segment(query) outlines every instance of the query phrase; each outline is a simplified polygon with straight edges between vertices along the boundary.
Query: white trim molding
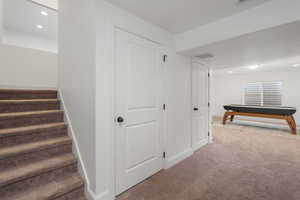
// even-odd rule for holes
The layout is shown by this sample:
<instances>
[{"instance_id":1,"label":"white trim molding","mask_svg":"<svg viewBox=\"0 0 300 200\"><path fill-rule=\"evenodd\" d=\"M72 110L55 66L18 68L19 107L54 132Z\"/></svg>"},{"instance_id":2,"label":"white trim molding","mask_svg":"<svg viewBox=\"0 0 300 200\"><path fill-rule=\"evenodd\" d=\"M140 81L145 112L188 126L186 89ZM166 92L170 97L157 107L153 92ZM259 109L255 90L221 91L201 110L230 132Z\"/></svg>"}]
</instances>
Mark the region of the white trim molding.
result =
<instances>
[{"instance_id":1,"label":"white trim molding","mask_svg":"<svg viewBox=\"0 0 300 200\"><path fill-rule=\"evenodd\" d=\"M110 192L108 190L101 193L97 195L92 191L88 188L87 189L87 198L90 200L111 200L115 199L110 197Z\"/></svg>"},{"instance_id":2,"label":"white trim molding","mask_svg":"<svg viewBox=\"0 0 300 200\"><path fill-rule=\"evenodd\" d=\"M90 188L90 182L87 173L86 168L83 161L81 152L80 151L76 136L73 129L71 120L69 116L69 113L64 101L63 96L63 95L60 89L58 89L58 98L61 102L61 108L64 110L64 114L65 122L67 122L68 126L68 135L72 138L73 146L73 152L76 156L77 157L79 162L78 163L79 171L85 180L86 186L86 195L87 195L89 200L98 200L95 195L93 191Z\"/></svg>"},{"instance_id":3,"label":"white trim molding","mask_svg":"<svg viewBox=\"0 0 300 200\"><path fill-rule=\"evenodd\" d=\"M193 146L193 150L194 152L199 150L210 142L210 137L206 137L208 138L203 139Z\"/></svg>"},{"instance_id":4,"label":"white trim molding","mask_svg":"<svg viewBox=\"0 0 300 200\"><path fill-rule=\"evenodd\" d=\"M165 169L168 169L172 167L189 157L193 155L193 151L194 152L192 148L190 148L176 155L169 158L167 158L167 160L166 164Z\"/></svg>"}]
</instances>

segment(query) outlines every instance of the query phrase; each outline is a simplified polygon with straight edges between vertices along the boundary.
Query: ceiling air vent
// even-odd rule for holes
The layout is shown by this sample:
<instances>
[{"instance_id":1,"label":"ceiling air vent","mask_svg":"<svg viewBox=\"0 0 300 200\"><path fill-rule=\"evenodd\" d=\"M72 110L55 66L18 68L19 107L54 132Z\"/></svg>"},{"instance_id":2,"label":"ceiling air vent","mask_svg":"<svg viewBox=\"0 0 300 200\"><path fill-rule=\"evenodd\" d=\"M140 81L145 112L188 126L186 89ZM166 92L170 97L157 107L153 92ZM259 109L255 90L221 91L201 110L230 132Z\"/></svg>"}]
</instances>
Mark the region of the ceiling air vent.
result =
<instances>
[{"instance_id":1,"label":"ceiling air vent","mask_svg":"<svg viewBox=\"0 0 300 200\"><path fill-rule=\"evenodd\" d=\"M237 2L237 4L241 4L251 2L252 1L252 2L256 0L239 0Z\"/></svg>"},{"instance_id":2,"label":"ceiling air vent","mask_svg":"<svg viewBox=\"0 0 300 200\"><path fill-rule=\"evenodd\" d=\"M214 57L214 55L210 53L205 53L203 54L202 54L195 56L196 58L203 59L209 59Z\"/></svg>"},{"instance_id":3,"label":"ceiling air vent","mask_svg":"<svg viewBox=\"0 0 300 200\"><path fill-rule=\"evenodd\" d=\"M251 0L238 0L239 3L243 3Z\"/></svg>"}]
</instances>

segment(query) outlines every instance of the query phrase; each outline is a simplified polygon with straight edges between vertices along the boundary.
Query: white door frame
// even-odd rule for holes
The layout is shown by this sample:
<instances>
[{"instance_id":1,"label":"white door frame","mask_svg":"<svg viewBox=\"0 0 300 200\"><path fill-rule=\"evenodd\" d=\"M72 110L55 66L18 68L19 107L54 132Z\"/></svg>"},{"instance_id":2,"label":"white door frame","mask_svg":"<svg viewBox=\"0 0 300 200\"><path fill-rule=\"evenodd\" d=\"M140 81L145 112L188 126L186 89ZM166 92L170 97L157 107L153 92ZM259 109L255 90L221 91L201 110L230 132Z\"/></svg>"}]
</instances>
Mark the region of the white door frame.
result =
<instances>
[{"instance_id":1,"label":"white door frame","mask_svg":"<svg viewBox=\"0 0 300 200\"><path fill-rule=\"evenodd\" d=\"M199 64L206 68L207 68L209 74L208 75L208 101L209 105L208 110L208 129L209 131L208 142L211 143L213 142L213 138L212 123L211 106L211 79L212 74L211 65L211 59L198 59L194 58L191 60L191 64L193 68L193 64ZM191 144L193 144L193 134L191 134Z\"/></svg>"},{"instance_id":2,"label":"white door frame","mask_svg":"<svg viewBox=\"0 0 300 200\"><path fill-rule=\"evenodd\" d=\"M208 82L209 86L208 91L209 100L209 104L210 104L208 112L209 112L209 133L210 131L209 139L209 143L213 143L213 119L212 112L211 110L213 105L212 104L212 99L211 95L212 87L212 78L213 72L211 68L211 66L209 66L209 84Z\"/></svg>"},{"instance_id":3,"label":"white door frame","mask_svg":"<svg viewBox=\"0 0 300 200\"><path fill-rule=\"evenodd\" d=\"M116 63L116 45L115 45L117 40L116 35L116 31L119 30L147 40L157 44L158 46L158 56L159 56L158 60L158 64L160 68L160 83L161 81L160 97L159 97L161 105L161 131L162 131L160 139L161 151L161 155L166 154L167 147L167 143L166 136L167 138L166 129L166 124L167 116L165 110L163 110L163 104L166 104L165 86L165 82L166 65L163 61L163 56L168 54L166 50L162 47L160 43L147 38L138 34L133 33L117 26L113 26L113 53L114 67L113 72L114 70L113 85L114 85L113 110L113 138L112 153L113 151L112 174L111 187L112 189L113 197L115 197L117 193L116 189L117 171L116 163L117 151L116 141L117 139L116 119L117 115L116 104L116 74L117 70ZM161 170L165 169L166 163L166 159L162 159L162 166Z\"/></svg>"}]
</instances>

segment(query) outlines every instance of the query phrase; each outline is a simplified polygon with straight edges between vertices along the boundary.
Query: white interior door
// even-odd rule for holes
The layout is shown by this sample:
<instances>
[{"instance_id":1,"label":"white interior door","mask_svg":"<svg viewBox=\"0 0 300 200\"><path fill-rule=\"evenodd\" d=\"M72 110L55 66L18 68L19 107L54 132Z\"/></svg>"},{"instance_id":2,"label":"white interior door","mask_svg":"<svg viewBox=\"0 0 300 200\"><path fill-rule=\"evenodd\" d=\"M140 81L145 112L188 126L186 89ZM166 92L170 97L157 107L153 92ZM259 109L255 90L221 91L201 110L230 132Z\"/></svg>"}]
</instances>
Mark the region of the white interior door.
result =
<instances>
[{"instance_id":1,"label":"white interior door","mask_svg":"<svg viewBox=\"0 0 300 200\"><path fill-rule=\"evenodd\" d=\"M162 169L162 152L161 143L162 133L161 129L162 111L160 99L160 83L161 85L158 45L150 41L120 30L116 29L116 193L119 194L149 177Z\"/></svg>"},{"instance_id":2,"label":"white interior door","mask_svg":"<svg viewBox=\"0 0 300 200\"><path fill-rule=\"evenodd\" d=\"M193 108L192 125L192 146L194 150L196 150L203 146L207 144L209 140L209 78L208 73L209 75L209 70L203 65L197 63L193 63L192 68L192 102Z\"/></svg>"}]
</instances>

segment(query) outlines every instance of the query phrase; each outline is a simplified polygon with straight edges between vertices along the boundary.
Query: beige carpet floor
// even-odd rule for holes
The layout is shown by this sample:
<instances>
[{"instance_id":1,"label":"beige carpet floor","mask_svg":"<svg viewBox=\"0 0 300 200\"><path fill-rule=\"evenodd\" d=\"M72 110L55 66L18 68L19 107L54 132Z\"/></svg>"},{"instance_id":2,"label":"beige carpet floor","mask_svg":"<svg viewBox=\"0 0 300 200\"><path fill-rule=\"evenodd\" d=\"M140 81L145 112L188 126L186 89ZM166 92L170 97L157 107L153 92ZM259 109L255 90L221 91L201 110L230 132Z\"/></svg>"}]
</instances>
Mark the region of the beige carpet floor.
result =
<instances>
[{"instance_id":1,"label":"beige carpet floor","mask_svg":"<svg viewBox=\"0 0 300 200\"><path fill-rule=\"evenodd\" d=\"M234 125L230 125L224 126L219 124L215 124L213 129L214 137L214 142L201 149L192 156L169 170L162 171L124 193L119 196L116 200L300 200L300 141L299 136L292 136L286 131Z\"/></svg>"}]
</instances>

